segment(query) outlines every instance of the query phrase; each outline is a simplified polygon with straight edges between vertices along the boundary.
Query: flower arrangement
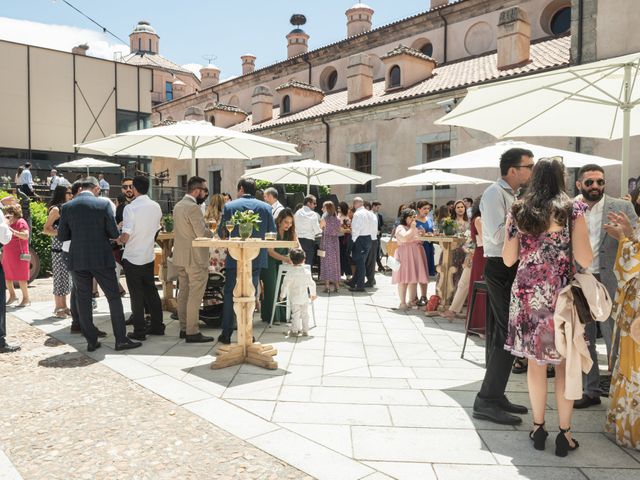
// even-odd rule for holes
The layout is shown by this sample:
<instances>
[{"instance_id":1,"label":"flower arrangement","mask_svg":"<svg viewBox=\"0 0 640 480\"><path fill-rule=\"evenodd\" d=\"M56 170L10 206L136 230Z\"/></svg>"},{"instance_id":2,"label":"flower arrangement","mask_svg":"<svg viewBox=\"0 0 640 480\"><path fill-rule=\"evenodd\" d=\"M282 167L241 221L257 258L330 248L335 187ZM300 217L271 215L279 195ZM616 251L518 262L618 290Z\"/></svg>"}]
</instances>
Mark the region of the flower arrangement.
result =
<instances>
[{"instance_id":1,"label":"flower arrangement","mask_svg":"<svg viewBox=\"0 0 640 480\"><path fill-rule=\"evenodd\" d=\"M173 216L170 214L166 214L168 215L163 216L161 220L161 223L164 228L165 232L172 232L173 230L174 225Z\"/></svg>"},{"instance_id":2,"label":"flower arrangement","mask_svg":"<svg viewBox=\"0 0 640 480\"><path fill-rule=\"evenodd\" d=\"M449 217L442 219L440 229L445 235L454 235L457 229L457 225L455 219Z\"/></svg>"},{"instance_id":3,"label":"flower arrangement","mask_svg":"<svg viewBox=\"0 0 640 480\"><path fill-rule=\"evenodd\" d=\"M232 224L238 226L240 237L244 240L250 237L253 230L259 231L259 223L261 223L259 215L252 210L246 210L242 211L236 211L231 218Z\"/></svg>"}]
</instances>

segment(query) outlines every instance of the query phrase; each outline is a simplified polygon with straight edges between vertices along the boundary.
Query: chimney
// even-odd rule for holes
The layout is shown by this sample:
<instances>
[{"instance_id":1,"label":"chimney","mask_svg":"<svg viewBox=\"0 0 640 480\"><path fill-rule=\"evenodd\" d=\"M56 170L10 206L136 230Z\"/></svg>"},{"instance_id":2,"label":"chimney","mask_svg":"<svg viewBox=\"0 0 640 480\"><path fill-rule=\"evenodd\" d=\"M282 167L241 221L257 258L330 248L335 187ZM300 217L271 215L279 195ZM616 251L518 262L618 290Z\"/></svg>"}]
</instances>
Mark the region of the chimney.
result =
<instances>
[{"instance_id":1,"label":"chimney","mask_svg":"<svg viewBox=\"0 0 640 480\"><path fill-rule=\"evenodd\" d=\"M190 106L185 110L184 119L185 120L199 121L204 120L204 113L202 109L198 107L192 106Z\"/></svg>"},{"instance_id":2,"label":"chimney","mask_svg":"<svg viewBox=\"0 0 640 480\"><path fill-rule=\"evenodd\" d=\"M345 12L347 19L347 37L351 37L371 30L372 24L372 16L375 10L363 3L357 3Z\"/></svg>"},{"instance_id":3,"label":"chimney","mask_svg":"<svg viewBox=\"0 0 640 480\"><path fill-rule=\"evenodd\" d=\"M242 65L242 74L245 75L253 73L255 69L255 64L256 56L255 56L251 54L246 54L242 56L241 55Z\"/></svg>"},{"instance_id":4,"label":"chimney","mask_svg":"<svg viewBox=\"0 0 640 480\"><path fill-rule=\"evenodd\" d=\"M358 102L372 96L373 90L373 69L371 59L369 55L364 53L361 53L350 56L347 69L347 87L348 103Z\"/></svg>"},{"instance_id":5,"label":"chimney","mask_svg":"<svg viewBox=\"0 0 640 480\"><path fill-rule=\"evenodd\" d=\"M290 58L306 53L308 49L308 42L309 36L300 27L306 23L306 17L301 14L293 14L290 19L290 22L295 28L286 36L287 40L287 44L288 58Z\"/></svg>"},{"instance_id":6,"label":"chimney","mask_svg":"<svg viewBox=\"0 0 640 480\"><path fill-rule=\"evenodd\" d=\"M85 55L86 57L86 53L89 48L90 47L86 44L81 44L72 48L72 53L78 55Z\"/></svg>"},{"instance_id":7,"label":"chimney","mask_svg":"<svg viewBox=\"0 0 640 480\"><path fill-rule=\"evenodd\" d=\"M217 85L219 82L220 69L214 65L208 63L208 65L200 69L201 79L201 89L203 89Z\"/></svg>"},{"instance_id":8,"label":"chimney","mask_svg":"<svg viewBox=\"0 0 640 480\"><path fill-rule=\"evenodd\" d=\"M272 119L273 115L273 95L267 86L259 86L254 89L252 96L252 124L255 125Z\"/></svg>"},{"instance_id":9,"label":"chimney","mask_svg":"<svg viewBox=\"0 0 640 480\"><path fill-rule=\"evenodd\" d=\"M530 58L530 50L531 28L526 12L522 9L518 7L513 7L500 13L498 26L497 45L497 69L507 69L523 65L529 62Z\"/></svg>"},{"instance_id":10,"label":"chimney","mask_svg":"<svg viewBox=\"0 0 640 480\"><path fill-rule=\"evenodd\" d=\"M176 79L172 84L173 98L174 100L184 96L186 92L186 84L179 79Z\"/></svg>"},{"instance_id":11,"label":"chimney","mask_svg":"<svg viewBox=\"0 0 640 480\"><path fill-rule=\"evenodd\" d=\"M448 4L449 2L449 0L431 0L430 5L430 10L432 10L437 8L442 7Z\"/></svg>"}]
</instances>

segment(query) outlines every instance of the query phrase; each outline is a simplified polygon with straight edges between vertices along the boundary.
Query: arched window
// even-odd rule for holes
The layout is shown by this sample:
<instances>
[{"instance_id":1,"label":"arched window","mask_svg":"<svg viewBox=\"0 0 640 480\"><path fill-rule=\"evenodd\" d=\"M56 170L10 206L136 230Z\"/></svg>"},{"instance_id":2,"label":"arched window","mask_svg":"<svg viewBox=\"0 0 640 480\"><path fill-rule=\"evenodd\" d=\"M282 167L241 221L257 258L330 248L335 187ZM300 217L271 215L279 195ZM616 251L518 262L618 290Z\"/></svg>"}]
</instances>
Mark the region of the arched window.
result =
<instances>
[{"instance_id":1,"label":"arched window","mask_svg":"<svg viewBox=\"0 0 640 480\"><path fill-rule=\"evenodd\" d=\"M325 91L332 91L335 87L337 83L338 77L338 73L336 69L331 66L327 66L322 72L320 76L320 84L321 88Z\"/></svg>"},{"instance_id":2,"label":"arched window","mask_svg":"<svg viewBox=\"0 0 640 480\"><path fill-rule=\"evenodd\" d=\"M389 74L389 87L392 88L401 86L401 71L399 65L395 65L390 69Z\"/></svg>"},{"instance_id":3,"label":"arched window","mask_svg":"<svg viewBox=\"0 0 640 480\"><path fill-rule=\"evenodd\" d=\"M138 38L138 50L141 51L142 51L142 39L140 38Z\"/></svg>"},{"instance_id":4,"label":"arched window","mask_svg":"<svg viewBox=\"0 0 640 480\"><path fill-rule=\"evenodd\" d=\"M152 46L152 41L150 38L148 41L149 47L148 49L150 53L151 52L153 51Z\"/></svg>"},{"instance_id":5,"label":"arched window","mask_svg":"<svg viewBox=\"0 0 640 480\"><path fill-rule=\"evenodd\" d=\"M552 17L550 23L550 28L551 32L555 35L559 35L564 33L570 30L571 16L571 7L565 7L558 10Z\"/></svg>"},{"instance_id":6,"label":"arched window","mask_svg":"<svg viewBox=\"0 0 640 480\"><path fill-rule=\"evenodd\" d=\"M433 45L429 42L428 42L424 44L420 50L420 52L427 56L431 57L433 53Z\"/></svg>"},{"instance_id":7,"label":"arched window","mask_svg":"<svg viewBox=\"0 0 640 480\"><path fill-rule=\"evenodd\" d=\"M282 100L282 113L285 114L289 113L291 108L290 101L290 97L289 95L285 95Z\"/></svg>"}]
</instances>

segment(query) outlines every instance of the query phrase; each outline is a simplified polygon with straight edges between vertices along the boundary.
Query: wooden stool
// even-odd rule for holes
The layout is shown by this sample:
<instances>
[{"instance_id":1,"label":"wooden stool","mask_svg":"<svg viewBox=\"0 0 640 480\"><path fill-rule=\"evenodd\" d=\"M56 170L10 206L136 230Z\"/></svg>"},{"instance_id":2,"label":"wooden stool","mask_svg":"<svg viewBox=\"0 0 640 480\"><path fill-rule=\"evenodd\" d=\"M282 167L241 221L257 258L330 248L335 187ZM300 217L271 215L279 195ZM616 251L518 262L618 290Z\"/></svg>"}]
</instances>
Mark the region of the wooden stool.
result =
<instances>
[{"instance_id":1,"label":"wooden stool","mask_svg":"<svg viewBox=\"0 0 640 480\"><path fill-rule=\"evenodd\" d=\"M487 285L486 281L482 280L480 281L475 281L473 285L471 299L468 308L467 317L465 323L465 337L461 354L461 358L464 358L464 354L469 334L471 333L480 334L484 334L486 330L471 328L470 326L475 304L476 297L478 293L485 295L485 319L486 319L489 306L487 295Z\"/></svg>"}]
</instances>

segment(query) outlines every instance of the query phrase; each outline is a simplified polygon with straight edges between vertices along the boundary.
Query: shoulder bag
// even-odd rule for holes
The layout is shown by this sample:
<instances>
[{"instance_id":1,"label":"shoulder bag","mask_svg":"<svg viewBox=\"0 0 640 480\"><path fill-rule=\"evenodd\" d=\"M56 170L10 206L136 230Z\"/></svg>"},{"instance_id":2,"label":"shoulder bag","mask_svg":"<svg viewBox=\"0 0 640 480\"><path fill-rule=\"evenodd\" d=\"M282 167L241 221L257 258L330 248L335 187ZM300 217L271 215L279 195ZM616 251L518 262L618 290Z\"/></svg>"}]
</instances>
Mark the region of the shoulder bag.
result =
<instances>
[{"instance_id":1,"label":"shoulder bag","mask_svg":"<svg viewBox=\"0 0 640 480\"><path fill-rule=\"evenodd\" d=\"M568 215L567 224L569 231L569 257L570 261L569 280L570 289L573 297L574 307L578 315L580 321L583 325L595 321L588 302L581 287L577 285L571 285L574 279L574 274L575 262L573 254L573 248L572 241L573 237L571 220L572 220L573 211ZM586 273L584 274L593 275L590 273Z\"/></svg>"}]
</instances>

